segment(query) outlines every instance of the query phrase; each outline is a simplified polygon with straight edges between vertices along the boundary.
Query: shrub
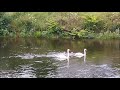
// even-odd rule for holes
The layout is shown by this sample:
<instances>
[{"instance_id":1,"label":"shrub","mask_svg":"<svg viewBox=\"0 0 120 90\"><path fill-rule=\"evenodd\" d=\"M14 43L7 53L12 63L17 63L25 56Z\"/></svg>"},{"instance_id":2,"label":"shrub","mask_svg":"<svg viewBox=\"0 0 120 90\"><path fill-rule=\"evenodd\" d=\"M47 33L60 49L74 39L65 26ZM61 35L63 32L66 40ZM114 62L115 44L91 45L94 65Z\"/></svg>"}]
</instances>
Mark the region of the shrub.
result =
<instances>
[{"instance_id":1,"label":"shrub","mask_svg":"<svg viewBox=\"0 0 120 90\"><path fill-rule=\"evenodd\" d=\"M102 39L117 39L118 38L119 39L120 38L120 34L116 31L117 32L105 31L107 32L100 33L99 32L98 37L95 38Z\"/></svg>"},{"instance_id":2,"label":"shrub","mask_svg":"<svg viewBox=\"0 0 120 90\"><path fill-rule=\"evenodd\" d=\"M36 31L34 34L35 37L41 37L42 36L42 32L40 31Z\"/></svg>"},{"instance_id":3,"label":"shrub","mask_svg":"<svg viewBox=\"0 0 120 90\"><path fill-rule=\"evenodd\" d=\"M102 32L100 31L104 29L104 22L102 20L95 16L91 15L92 16L86 16L85 19L84 25L83 29L86 29L90 31L90 32L94 32L97 33Z\"/></svg>"},{"instance_id":4,"label":"shrub","mask_svg":"<svg viewBox=\"0 0 120 90\"><path fill-rule=\"evenodd\" d=\"M47 24L47 28L48 34L49 34L62 35L63 33L63 32L60 27L58 23L56 21L50 20L49 21Z\"/></svg>"},{"instance_id":5,"label":"shrub","mask_svg":"<svg viewBox=\"0 0 120 90\"><path fill-rule=\"evenodd\" d=\"M90 39L95 38L95 34L90 32L86 30L82 30L76 34L79 36L77 37L82 38L89 38Z\"/></svg>"}]
</instances>

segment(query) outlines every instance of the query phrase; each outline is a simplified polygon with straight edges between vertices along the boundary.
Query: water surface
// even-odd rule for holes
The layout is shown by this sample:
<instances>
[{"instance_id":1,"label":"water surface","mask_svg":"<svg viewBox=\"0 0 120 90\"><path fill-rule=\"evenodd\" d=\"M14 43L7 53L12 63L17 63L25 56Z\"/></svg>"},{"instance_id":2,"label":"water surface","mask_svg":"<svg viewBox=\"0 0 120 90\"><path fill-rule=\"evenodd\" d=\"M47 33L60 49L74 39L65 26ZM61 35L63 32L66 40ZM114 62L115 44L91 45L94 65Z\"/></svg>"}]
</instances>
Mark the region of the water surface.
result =
<instances>
[{"instance_id":1,"label":"water surface","mask_svg":"<svg viewBox=\"0 0 120 90\"><path fill-rule=\"evenodd\" d=\"M14 39L10 38L0 38L0 78L119 78L120 76L120 40L80 40L60 39L45 39L25 38L18 38ZM83 53L83 49L86 48L87 50L87 55L86 60L83 56L82 58L72 57L68 60L59 60L59 59L55 57L61 54L61 53L64 54L68 48L74 53L81 52Z\"/></svg>"}]
</instances>

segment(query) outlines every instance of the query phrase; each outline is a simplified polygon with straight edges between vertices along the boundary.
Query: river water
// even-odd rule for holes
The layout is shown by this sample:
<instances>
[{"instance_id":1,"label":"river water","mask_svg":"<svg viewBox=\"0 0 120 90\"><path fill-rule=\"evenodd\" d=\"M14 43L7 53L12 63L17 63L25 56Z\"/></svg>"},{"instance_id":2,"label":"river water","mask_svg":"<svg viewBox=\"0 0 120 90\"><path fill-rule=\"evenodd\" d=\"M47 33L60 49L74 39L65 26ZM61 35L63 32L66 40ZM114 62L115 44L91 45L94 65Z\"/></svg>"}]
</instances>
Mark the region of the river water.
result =
<instances>
[{"instance_id":1,"label":"river water","mask_svg":"<svg viewBox=\"0 0 120 90\"><path fill-rule=\"evenodd\" d=\"M26 38L0 38L0 78L120 78L120 40L80 40L60 39L46 39ZM87 50L86 54L87 52L86 58L84 57L79 58L70 56L69 60L60 60L56 57L60 55L64 55L69 47L71 53L83 52L84 48L88 49Z\"/></svg>"}]
</instances>

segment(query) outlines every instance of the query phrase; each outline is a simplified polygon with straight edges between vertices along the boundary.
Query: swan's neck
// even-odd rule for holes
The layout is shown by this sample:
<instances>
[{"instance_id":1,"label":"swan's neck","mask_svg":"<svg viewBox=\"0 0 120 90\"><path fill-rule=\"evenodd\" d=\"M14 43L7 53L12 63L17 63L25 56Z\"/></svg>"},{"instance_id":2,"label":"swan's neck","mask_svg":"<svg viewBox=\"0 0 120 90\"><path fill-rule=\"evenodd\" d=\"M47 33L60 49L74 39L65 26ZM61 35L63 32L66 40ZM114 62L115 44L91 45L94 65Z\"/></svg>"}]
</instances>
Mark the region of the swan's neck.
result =
<instances>
[{"instance_id":1,"label":"swan's neck","mask_svg":"<svg viewBox=\"0 0 120 90\"><path fill-rule=\"evenodd\" d=\"M69 60L69 51L67 51L67 57Z\"/></svg>"},{"instance_id":2,"label":"swan's neck","mask_svg":"<svg viewBox=\"0 0 120 90\"><path fill-rule=\"evenodd\" d=\"M84 64L86 61L86 54L84 57Z\"/></svg>"},{"instance_id":3,"label":"swan's neck","mask_svg":"<svg viewBox=\"0 0 120 90\"><path fill-rule=\"evenodd\" d=\"M84 56L86 56L86 51L84 49Z\"/></svg>"}]
</instances>

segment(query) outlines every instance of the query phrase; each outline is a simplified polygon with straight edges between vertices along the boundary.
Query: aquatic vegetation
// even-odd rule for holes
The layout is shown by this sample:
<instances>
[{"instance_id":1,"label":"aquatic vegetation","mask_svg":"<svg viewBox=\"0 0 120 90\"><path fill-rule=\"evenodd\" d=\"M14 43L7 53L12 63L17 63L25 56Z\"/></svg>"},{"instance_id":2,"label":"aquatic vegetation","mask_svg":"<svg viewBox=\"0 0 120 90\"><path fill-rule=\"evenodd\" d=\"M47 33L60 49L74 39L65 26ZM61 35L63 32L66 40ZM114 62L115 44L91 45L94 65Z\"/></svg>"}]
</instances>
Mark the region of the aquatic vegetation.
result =
<instances>
[{"instance_id":1,"label":"aquatic vegetation","mask_svg":"<svg viewBox=\"0 0 120 90\"><path fill-rule=\"evenodd\" d=\"M118 30L116 30L116 32L107 31L102 33L100 33L99 32L98 37L95 38L108 39L120 39L120 33L119 35Z\"/></svg>"}]
</instances>

